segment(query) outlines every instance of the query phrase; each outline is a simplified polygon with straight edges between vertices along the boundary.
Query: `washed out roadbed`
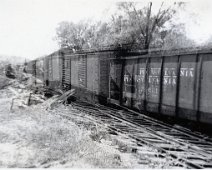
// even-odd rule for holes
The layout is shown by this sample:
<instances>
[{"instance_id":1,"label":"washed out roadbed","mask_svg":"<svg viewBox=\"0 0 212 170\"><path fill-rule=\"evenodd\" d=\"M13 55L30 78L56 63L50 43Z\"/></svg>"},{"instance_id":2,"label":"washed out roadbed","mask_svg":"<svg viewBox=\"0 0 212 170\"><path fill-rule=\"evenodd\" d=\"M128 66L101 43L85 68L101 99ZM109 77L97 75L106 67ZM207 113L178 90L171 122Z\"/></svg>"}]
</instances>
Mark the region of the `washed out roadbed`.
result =
<instances>
[{"instance_id":1,"label":"washed out roadbed","mask_svg":"<svg viewBox=\"0 0 212 170\"><path fill-rule=\"evenodd\" d=\"M44 103L27 107L26 108L18 107L14 104L14 108L10 111L12 98L15 97L14 91L23 95L23 91L15 89L8 88L6 89L0 90L0 145L0 167L13 167L17 168L24 167L59 167L96 168L94 167L103 168L123 168L132 167L134 161L129 154L122 154L114 147L94 141L91 137L91 132L80 127L72 121L57 115L55 110L51 110L47 109L49 101L44 102Z\"/></svg>"},{"instance_id":2,"label":"washed out roadbed","mask_svg":"<svg viewBox=\"0 0 212 170\"><path fill-rule=\"evenodd\" d=\"M126 139L123 135L113 135L108 133L103 126L100 127L98 123L82 113L80 117L78 111L70 106L59 105L56 109L50 109L50 103L55 99L53 98L36 105L32 105L28 107L22 107L21 103L27 102L27 97L30 93L30 91L16 88L10 86L0 90L0 155L0 167L28 168L33 167L43 168L48 167L54 168L58 167L63 168L127 168L171 168L167 162L161 163L157 158L154 160L149 160L148 156L151 149L146 147L147 155L140 153L140 157L130 151L121 152L120 147L125 146L126 149L129 142L130 144L130 139ZM13 98L17 98L17 96L21 96L22 101L15 101L11 110L11 103ZM139 162L141 155L146 164L139 164ZM69 118L62 116L60 114L68 114Z\"/></svg>"}]
</instances>

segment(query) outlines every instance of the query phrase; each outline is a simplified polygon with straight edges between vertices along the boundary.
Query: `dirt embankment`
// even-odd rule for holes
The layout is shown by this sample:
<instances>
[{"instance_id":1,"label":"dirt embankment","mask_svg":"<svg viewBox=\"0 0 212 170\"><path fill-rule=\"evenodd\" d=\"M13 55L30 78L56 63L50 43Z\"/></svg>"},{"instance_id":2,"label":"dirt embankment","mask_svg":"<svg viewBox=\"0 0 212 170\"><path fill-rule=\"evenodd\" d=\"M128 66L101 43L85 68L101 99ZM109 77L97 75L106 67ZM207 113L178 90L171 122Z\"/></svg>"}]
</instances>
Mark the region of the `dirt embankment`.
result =
<instances>
[{"instance_id":1,"label":"dirt embankment","mask_svg":"<svg viewBox=\"0 0 212 170\"><path fill-rule=\"evenodd\" d=\"M111 145L106 142L98 142L93 140L91 136L92 131L79 126L75 122L62 117L56 113L67 111L66 107L61 105L61 109L49 110L48 106L52 99L45 101L44 103L30 106L26 106L27 100L31 90L26 89L24 85L22 85L17 82L6 79L13 85L10 85L5 88L0 90L0 148L0 167L12 167L16 168L27 167L65 167L88 168L129 168L136 167L136 161L128 154L119 152L116 148L116 144ZM11 110L11 104L14 98L18 99L13 103L13 107ZM68 111L71 116L71 111ZM6 82L4 79L2 82Z\"/></svg>"},{"instance_id":2,"label":"dirt embankment","mask_svg":"<svg viewBox=\"0 0 212 170\"><path fill-rule=\"evenodd\" d=\"M0 77L0 106L0 163L1 168L14 167L12 168L35 167L42 168L49 167L54 168L58 167L63 168L173 168L173 160L168 157L164 159L156 156L159 155L157 151L147 146L140 146L138 153L132 153L132 146L136 148L136 141L131 138L126 134L120 133L116 135L112 134L107 131L107 125L102 123L99 119L93 117L75 108L71 105L65 106L59 102L54 108L50 106L61 97L54 96L49 99L40 94L34 94L32 90L38 92L41 87L35 90L35 79L29 75L20 74L19 79L12 80L4 77ZM42 83L36 85L42 86ZM68 117L62 115L68 115Z\"/></svg>"}]
</instances>

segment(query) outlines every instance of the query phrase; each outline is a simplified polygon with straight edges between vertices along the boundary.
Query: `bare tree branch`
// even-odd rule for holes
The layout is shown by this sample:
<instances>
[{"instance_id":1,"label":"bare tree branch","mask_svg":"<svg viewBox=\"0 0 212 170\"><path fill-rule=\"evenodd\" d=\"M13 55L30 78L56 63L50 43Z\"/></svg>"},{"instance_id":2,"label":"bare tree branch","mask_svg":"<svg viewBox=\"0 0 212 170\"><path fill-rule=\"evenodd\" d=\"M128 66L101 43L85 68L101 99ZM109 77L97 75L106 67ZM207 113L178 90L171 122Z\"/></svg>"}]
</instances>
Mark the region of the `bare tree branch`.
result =
<instances>
[{"instance_id":1,"label":"bare tree branch","mask_svg":"<svg viewBox=\"0 0 212 170\"><path fill-rule=\"evenodd\" d=\"M136 20L138 20L139 22L139 28L141 32L141 33L143 36L144 38L145 36L145 34L143 29L141 25L139 17L137 11L133 5L133 9L136 15Z\"/></svg>"},{"instance_id":2,"label":"bare tree branch","mask_svg":"<svg viewBox=\"0 0 212 170\"><path fill-rule=\"evenodd\" d=\"M152 6L152 2L150 2L150 4L147 15L146 29L145 44L145 48L149 48L149 42L150 44L149 39L150 35L149 34L149 27L151 12Z\"/></svg>"},{"instance_id":3,"label":"bare tree branch","mask_svg":"<svg viewBox=\"0 0 212 170\"><path fill-rule=\"evenodd\" d=\"M162 2L159 10L154 21L152 25L152 28L150 34L150 42L152 38L152 35L157 25L160 21L162 19L163 15L160 16L161 10L164 3L165 2ZM165 13L164 12L164 14L165 14Z\"/></svg>"}]
</instances>

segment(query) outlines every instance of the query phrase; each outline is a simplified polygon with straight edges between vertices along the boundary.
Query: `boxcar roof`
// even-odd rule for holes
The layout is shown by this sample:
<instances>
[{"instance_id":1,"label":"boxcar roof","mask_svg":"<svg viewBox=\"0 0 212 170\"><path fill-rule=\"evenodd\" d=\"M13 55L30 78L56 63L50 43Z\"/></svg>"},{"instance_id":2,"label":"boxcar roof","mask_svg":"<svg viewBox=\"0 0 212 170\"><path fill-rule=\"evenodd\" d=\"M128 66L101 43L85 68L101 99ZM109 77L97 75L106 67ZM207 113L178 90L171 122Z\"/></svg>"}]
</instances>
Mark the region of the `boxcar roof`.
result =
<instances>
[{"instance_id":1,"label":"boxcar roof","mask_svg":"<svg viewBox=\"0 0 212 170\"><path fill-rule=\"evenodd\" d=\"M76 51L71 50L73 49L67 48L62 48L54 52L49 55L46 56L49 57L62 54L75 55L90 54L94 53L109 52L120 52L120 56L124 56L122 57L129 56L139 56L143 55L143 57L147 57L149 56L153 57L162 56L172 56L184 54L190 55L188 54L199 54L212 53L212 49L208 48L188 48L176 49L168 50L158 49L140 50L134 50L132 51L128 49L117 48L111 47L104 48L98 49L88 49Z\"/></svg>"}]
</instances>

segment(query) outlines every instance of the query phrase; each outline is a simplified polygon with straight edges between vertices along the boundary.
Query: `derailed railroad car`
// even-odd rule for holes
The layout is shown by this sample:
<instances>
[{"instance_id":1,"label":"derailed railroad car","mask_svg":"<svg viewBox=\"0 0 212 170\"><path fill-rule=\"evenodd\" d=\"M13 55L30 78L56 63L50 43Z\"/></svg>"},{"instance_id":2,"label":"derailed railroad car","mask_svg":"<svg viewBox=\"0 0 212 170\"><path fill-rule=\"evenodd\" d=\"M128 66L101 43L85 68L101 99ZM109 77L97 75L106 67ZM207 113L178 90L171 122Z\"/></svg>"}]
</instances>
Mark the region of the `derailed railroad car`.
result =
<instances>
[{"instance_id":1,"label":"derailed railroad car","mask_svg":"<svg viewBox=\"0 0 212 170\"><path fill-rule=\"evenodd\" d=\"M58 88L62 88L62 78L63 60L63 54L62 50L59 50L49 55L44 58L44 81L45 85L49 87L54 89Z\"/></svg>"},{"instance_id":2,"label":"derailed railroad car","mask_svg":"<svg viewBox=\"0 0 212 170\"><path fill-rule=\"evenodd\" d=\"M127 107L157 114L172 116L179 118L210 124L212 124L212 91L210 88L212 85L212 51L202 50L199 51L181 52L159 51L151 52L145 55L133 54L128 53L117 60L117 59L111 60L113 66L110 68L111 78L110 82L116 82L115 85L119 87L115 97L111 96L112 101L114 100L118 103ZM114 92L109 89L110 93L114 94ZM119 70L114 73L114 69Z\"/></svg>"},{"instance_id":3,"label":"derailed railroad car","mask_svg":"<svg viewBox=\"0 0 212 170\"><path fill-rule=\"evenodd\" d=\"M44 82L44 58L42 58L44 57L40 58L38 60L37 59L35 64L36 70L36 78L37 78L43 82Z\"/></svg>"},{"instance_id":4,"label":"derailed railroad car","mask_svg":"<svg viewBox=\"0 0 212 170\"><path fill-rule=\"evenodd\" d=\"M34 75L35 75L35 70L36 72L35 68L36 70L35 64L37 60L33 60L26 63L26 70L25 68L26 73L28 73Z\"/></svg>"},{"instance_id":5,"label":"derailed railroad car","mask_svg":"<svg viewBox=\"0 0 212 170\"><path fill-rule=\"evenodd\" d=\"M84 51L76 52L66 49L62 49L44 58L44 81L46 85L52 88L59 88L65 91L71 89L76 89L76 94L80 99L87 100L91 102L110 103L115 103L145 113L151 113L157 115L165 115L191 121L208 124L212 125L212 90L209 89L212 85L212 51L208 50L184 51L162 51L160 50L135 52L117 49L110 49L98 51Z\"/></svg>"},{"instance_id":6,"label":"derailed railroad car","mask_svg":"<svg viewBox=\"0 0 212 170\"><path fill-rule=\"evenodd\" d=\"M103 103L106 102L109 96L109 58L114 55L118 51L110 50L106 50L102 51L90 51L74 53L64 52L63 61L64 61L64 65L62 69L63 74L62 78L63 90L65 87L66 91L68 86L69 90L70 88L74 88L76 91L77 96L81 99L90 101Z\"/></svg>"},{"instance_id":7,"label":"derailed railroad car","mask_svg":"<svg viewBox=\"0 0 212 170\"><path fill-rule=\"evenodd\" d=\"M25 68L25 72L33 75L38 79L42 81L43 83L44 81L44 59L43 57L41 58L27 62Z\"/></svg>"}]
</instances>

